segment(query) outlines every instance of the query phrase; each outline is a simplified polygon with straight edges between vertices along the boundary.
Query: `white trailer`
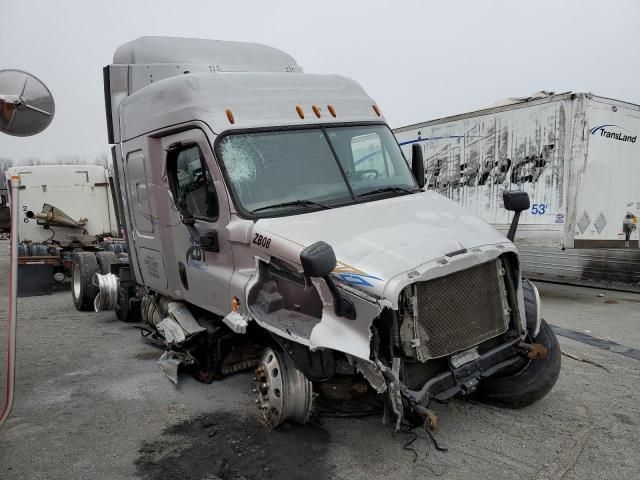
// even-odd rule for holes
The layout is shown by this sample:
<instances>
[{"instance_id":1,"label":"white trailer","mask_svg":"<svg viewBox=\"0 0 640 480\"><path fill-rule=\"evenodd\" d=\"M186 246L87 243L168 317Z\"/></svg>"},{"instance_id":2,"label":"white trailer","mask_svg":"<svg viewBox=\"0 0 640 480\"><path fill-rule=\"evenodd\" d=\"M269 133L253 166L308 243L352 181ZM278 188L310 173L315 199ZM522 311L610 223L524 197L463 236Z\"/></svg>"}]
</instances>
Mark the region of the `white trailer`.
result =
<instances>
[{"instance_id":1,"label":"white trailer","mask_svg":"<svg viewBox=\"0 0 640 480\"><path fill-rule=\"evenodd\" d=\"M614 282L638 288L640 280L640 255L637 224L640 210L640 106L587 93L568 93L559 94L540 94L524 99L512 99L495 107L395 129L396 136L405 153L409 153L412 144L419 143L423 149L427 187L455 200L500 230L507 230L509 222L508 214L502 207L502 193L506 190L524 190L531 196L531 208L522 214L516 240L525 274L535 278L583 283Z\"/></svg>"},{"instance_id":2,"label":"white trailer","mask_svg":"<svg viewBox=\"0 0 640 480\"><path fill-rule=\"evenodd\" d=\"M50 241L65 245L89 236L93 242L96 236L118 236L118 227L107 170L103 166L93 165L46 165L44 166L26 166L12 167L7 170L8 177L19 176L21 188L19 203L23 216L20 220L18 235L20 242L42 243ZM50 225L46 228L48 222L43 218L37 218L39 213L46 213L47 205L62 212L83 226ZM86 222L78 221L86 218Z\"/></svg>"},{"instance_id":3,"label":"white trailer","mask_svg":"<svg viewBox=\"0 0 640 480\"><path fill-rule=\"evenodd\" d=\"M7 178L19 177L20 183L18 201L18 210L20 214L18 231L10 233L17 235L20 267L18 292L20 296L38 295L50 293L52 278L61 283L70 273L73 255L79 251L99 252L103 256L105 250L112 252L106 257L113 262L116 255L124 251L124 243L118 238L120 229L114 204L113 189L107 170L103 166L91 165L47 165L43 166L20 166L7 169Z\"/></svg>"}]
</instances>

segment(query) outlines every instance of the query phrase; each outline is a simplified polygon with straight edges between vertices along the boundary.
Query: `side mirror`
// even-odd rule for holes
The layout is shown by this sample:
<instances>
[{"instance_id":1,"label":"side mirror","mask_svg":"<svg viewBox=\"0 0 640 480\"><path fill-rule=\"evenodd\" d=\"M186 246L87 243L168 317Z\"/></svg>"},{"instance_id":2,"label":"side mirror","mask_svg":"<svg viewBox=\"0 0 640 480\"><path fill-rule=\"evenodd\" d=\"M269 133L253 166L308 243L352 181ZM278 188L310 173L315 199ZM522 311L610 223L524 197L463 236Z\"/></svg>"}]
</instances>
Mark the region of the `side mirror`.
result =
<instances>
[{"instance_id":1,"label":"side mirror","mask_svg":"<svg viewBox=\"0 0 640 480\"><path fill-rule=\"evenodd\" d=\"M34 135L42 131L49 126L53 118L55 109L54 101L50 91L39 79L32 75L19 70L1 70L0 75L0 131L10 135L22 137Z\"/></svg>"},{"instance_id":2,"label":"side mirror","mask_svg":"<svg viewBox=\"0 0 640 480\"><path fill-rule=\"evenodd\" d=\"M199 236L198 242L201 249L205 251L215 252L219 252L219 246L217 232L218 231L212 230L204 233Z\"/></svg>"},{"instance_id":3,"label":"side mirror","mask_svg":"<svg viewBox=\"0 0 640 480\"><path fill-rule=\"evenodd\" d=\"M323 278L327 276L335 269L337 262L335 254L331 246L324 242L320 241L313 244L303 250L300 254L301 263L305 274L310 277L316 277Z\"/></svg>"},{"instance_id":4,"label":"side mirror","mask_svg":"<svg viewBox=\"0 0 640 480\"><path fill-rule=\"evenodd\" d=\"M413 174L418 184L419 188L423 188L425 184L425 173L423 155L421 146L417 143L413 143L412 146L412 166L411 166Z\"/></svg>"},{"instance_id":5,"label":"side mirror","mask_svg":"<svg viewBox=\"0 0 640 480\"><path fill-rule=\"evenodd\" d=\"M506 210L517 212L528 210L530 206L530 201L528 193L523 191L504 191L503 196L504 206Z\"/></svg>"},{"instance_id":6,"label":"side mirror","mask_svg":"<svg viewBox=\"0 0 640 480\"><path fill-rule=\"evenodd\" d=\"M355 305L348 299L343 297L334 282L330 275L335 268L337 264L336 256L331 246L325 242L319 241L304 249L300 254L300 259L304 272L307 277L312 277L323 278L328 287L331 292L334 302L334 308L336 315L344 317L355 321L356 315Z\"/></svg>"},{"instance_id":7,"label":"side mirror","mask_svg":"<svg viewBox=\"0 0 640 480\"><path fill-rule=\"evenodd\" d=\"M503 196L504 206L506 210L516 212L512 220L507 236L508 240L514 241L515 236L521 212L529 209L530 205L530 201L528 193L521 191L504 191Z\"/></svg>"},{"instance_id":8,"label":"side mirror","mask_svg":"<svg viewBox=\"0 0 640 480\"><path fill-rule=\"evenodd\" d=\"M219 247L217 231L213 230L207 231L201 234L195 226L195 219L191 213L186 210L182 217L182 222L186 227L193 240L197 242L198 246L204 251L219 252Z\"/></svg>"}]
</instances>

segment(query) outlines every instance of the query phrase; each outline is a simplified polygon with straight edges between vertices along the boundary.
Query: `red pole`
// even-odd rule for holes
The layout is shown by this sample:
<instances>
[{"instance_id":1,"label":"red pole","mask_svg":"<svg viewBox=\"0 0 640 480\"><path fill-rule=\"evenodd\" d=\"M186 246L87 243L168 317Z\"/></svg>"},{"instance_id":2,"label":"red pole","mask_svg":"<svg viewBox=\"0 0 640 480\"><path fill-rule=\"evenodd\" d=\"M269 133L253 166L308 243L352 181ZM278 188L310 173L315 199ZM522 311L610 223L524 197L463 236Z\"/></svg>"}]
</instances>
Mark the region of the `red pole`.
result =
<instances>
[{"instance_id":1,"label":"red pole","mask_svg":"<svg viewBox=\"0 0 640 480\"><path fill-rule=\"evenodd\" d=\"M17 275L18 253L18 220L19 202L18 198L19 194L20 176L12 176L9 189L11 206L10 207L11 230L10 233L10 262L9 285L9 306L7 322L8 329L7 342L7 361L6 384L4 404L0 416L0 428L3 426L11 411L13 405L15 385L15 358L16 336L17 300Z\"/></svg>"}]
</instances>

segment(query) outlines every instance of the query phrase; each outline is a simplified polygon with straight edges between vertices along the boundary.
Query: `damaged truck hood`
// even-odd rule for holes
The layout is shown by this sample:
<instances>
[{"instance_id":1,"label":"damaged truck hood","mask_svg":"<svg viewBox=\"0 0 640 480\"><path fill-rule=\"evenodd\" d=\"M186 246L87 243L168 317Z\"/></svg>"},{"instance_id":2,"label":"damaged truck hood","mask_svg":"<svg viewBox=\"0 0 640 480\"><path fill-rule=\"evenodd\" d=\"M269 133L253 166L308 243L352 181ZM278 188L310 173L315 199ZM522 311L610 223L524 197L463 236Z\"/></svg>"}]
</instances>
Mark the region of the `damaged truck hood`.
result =
<instances>
[{"instance_id":1,"label":"damaged truck hood","mask_svg":"<svg viewBox=\"0 0 640 480\"><path fill-rule=\"evenodd\" d=\"M436 259L475 255L468 250L483 246L498 246L504 250L515 250L514 246L501 234L486 223L437 193L426 191L304 214L277 218L259 219L252 230L258 239L260 235L270 239L269 249L259 248L267 253L286 258L298 264L300 258L292 258L304 248L318 241L323 241L333 246L338 262L334 275L341 281L379 297L384 297L385 288L394 277L414 271L420 266ZM485 261L488 251L475 260L467 258L466 264ZM489 257L494 257L503 252L494 251ZM424 273L416 271L416 279ZM290 247L298 246L299 250Z\"/></svg>"}]
</instances>

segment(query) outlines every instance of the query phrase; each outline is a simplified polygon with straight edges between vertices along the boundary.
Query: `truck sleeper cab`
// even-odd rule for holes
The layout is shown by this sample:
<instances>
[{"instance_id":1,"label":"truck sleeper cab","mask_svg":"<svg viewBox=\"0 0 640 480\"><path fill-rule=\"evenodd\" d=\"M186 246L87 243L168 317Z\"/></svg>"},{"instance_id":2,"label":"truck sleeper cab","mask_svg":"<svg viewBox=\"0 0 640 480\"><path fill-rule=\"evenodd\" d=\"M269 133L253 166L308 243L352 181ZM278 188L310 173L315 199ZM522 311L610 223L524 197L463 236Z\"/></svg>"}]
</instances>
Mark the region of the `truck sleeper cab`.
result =
<instances>
[{"instance_id":1,"label":"truck sleeper cab","mask_svg":"<svg viewBox=\"0 0 640 480\"><path fill-rule=\"evenodd\" d=\"M520 277L517 251L510 241L445 198L421 188L375 102L353 81L340 76L304 74L293 58L281 51L259 44L171 38L145 37L121 46L105 71L105 101L119 197L118 207L126 224L129 264L112 265L109 283L103 277L95 308L113 304L106 300L126 295L128 306L140 308L140 316L164 342L167 349L161 362L175 381L178 364L191 367L203 381L255 365L257 403L265 422L274 427L287 420L305 422L310 416L315 391L327 393L332 382L351 382L353 395L375 391L395 414L397 428L411 414L432 419L429 402L474 393L489 401L523 407L545 395L555 383L561 363L557 341L540 315L535 287Z\"/></svg>"}]
</instances>

